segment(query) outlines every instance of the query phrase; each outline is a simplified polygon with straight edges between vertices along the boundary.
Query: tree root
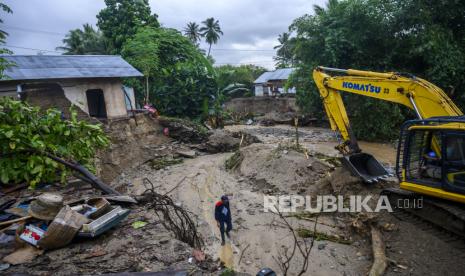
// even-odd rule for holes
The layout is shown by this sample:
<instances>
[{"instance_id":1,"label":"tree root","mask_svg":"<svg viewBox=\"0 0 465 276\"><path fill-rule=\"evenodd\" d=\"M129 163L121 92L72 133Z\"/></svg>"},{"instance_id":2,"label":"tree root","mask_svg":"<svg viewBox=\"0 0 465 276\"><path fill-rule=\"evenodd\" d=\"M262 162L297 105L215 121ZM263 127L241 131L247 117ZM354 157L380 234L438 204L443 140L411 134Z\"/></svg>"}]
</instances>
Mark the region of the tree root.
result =
<instances>
[{"instance_id":1,"label":"tree root","mask_svg":"<svg viewBox=\"0 0 465 276\"><path fill-rule=\"evenodd\" d=\"M387 267L388 261L386 257L385 250L385 246L382 238L382 234L378 228L374 226L371 226L372 249L373 253L373 260L374 258L373 264L368 275L371 276L378 276L383 275Z\"/></svg>"}]
</instances>

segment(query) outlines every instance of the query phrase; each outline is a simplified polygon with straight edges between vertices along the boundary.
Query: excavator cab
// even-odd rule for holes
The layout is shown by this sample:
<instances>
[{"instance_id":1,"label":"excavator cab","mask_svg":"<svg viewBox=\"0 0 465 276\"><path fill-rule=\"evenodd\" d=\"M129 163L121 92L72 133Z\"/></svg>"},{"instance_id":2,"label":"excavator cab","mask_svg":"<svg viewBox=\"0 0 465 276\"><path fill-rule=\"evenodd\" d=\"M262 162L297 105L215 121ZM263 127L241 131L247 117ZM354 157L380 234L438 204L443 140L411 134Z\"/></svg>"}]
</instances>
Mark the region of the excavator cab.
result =
<instances>
[{"instance_id":1,"label":"excavator cab","mask_svg":"<svg viewBox=\"0 0 465 276\"><path fill-rule=\"evenodd\" d=\"M406 123L402 129L398 148L396 173L401 181L401 188L423 194L435 196L454 201L465 202L465 118L461 117L454 118L445 118L410 121Z\"/></svg>"}]
</instances>

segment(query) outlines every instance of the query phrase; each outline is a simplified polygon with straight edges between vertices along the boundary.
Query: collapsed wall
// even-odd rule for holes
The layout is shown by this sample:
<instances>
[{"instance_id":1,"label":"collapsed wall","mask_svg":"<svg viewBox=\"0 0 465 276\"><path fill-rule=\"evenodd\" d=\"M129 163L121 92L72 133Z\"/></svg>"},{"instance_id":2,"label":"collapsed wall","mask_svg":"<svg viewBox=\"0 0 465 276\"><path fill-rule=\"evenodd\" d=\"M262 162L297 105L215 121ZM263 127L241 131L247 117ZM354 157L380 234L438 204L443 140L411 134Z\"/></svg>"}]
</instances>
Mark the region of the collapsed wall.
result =
<instances>
[{"instance_id":1,"label":"collapsed wall","mask_svg":"<svg viewBox=\"0 0 465 276\"><path fill-rule=\"evenodd\" d=\"M249 97L245 98L235 98L225 103L225 110L231 111L232 113L243 114L265 114L275 112L282 113L291 112L295 112L299 109L296 104L296 99L292 97Z\"/></svg>"},{"instance_id":2,"label":"collapsed wall","mask_svg":"<svg viewBox=\"0 0 465 276\"><path fill-rule=\"evenodd\" d=\"M159 150L161 145L169 142L171 139L163 135L163 129L156 119L151 118L149 114L138 114L133 118L124 118L116 120L110 120L104 127L105 131L111 140L109 148L99 153L96 161L97 169L97 174L105 183L109 183L115 178L123 172L128 169L142 164L153 158L153 157Z\"/></svg>"},{"instance_id":3,"label":"collapsed wall","mask_svg":"<svg viewBox=\"0 0 465 276\"><path fill-rule=\"evenodd\" d=\"M22 86L23 92L23 99L29 104L33 106L37 106L44 110L51 108L55 108L62 111L65 118L70 118L70 108L73 104L65 95L63 88L57 83L38 83L36 84L28 84ZM90 120L89 116L79 108L77 106L75 109L77 113L79 119L84 120Z\"/></svg>"}]
</instances>

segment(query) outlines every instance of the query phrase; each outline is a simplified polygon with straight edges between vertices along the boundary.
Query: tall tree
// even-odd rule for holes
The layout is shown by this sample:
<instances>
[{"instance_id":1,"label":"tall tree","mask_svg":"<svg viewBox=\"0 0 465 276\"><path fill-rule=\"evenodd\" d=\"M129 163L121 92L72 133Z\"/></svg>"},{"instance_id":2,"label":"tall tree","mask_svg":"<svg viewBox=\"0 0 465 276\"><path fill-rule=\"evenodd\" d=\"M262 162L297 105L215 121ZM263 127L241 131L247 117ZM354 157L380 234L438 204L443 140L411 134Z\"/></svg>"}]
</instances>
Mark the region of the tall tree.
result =
<instances>
[{"instance_id":1,"label":"tall tree","mask_svg":"<svg viewBox=\"0 0 465 276\"><path fill-rule=\"evenodd\" d=\"M216 20L212 17L211 17L202 22L203 26L203 27L200 28L201 35L205 37L206 42L209 44L209 48L207 56L210 56L210 53L212 44L216 44L223 33L220 27L219 22L220 21Z\"/></svg>"},{"instance_id":2,"label":"tall tree","mask_svg":"<svg viewBox=\"0 0 465 276\"><path fill-rule=\"evenodd\" d=\"M123 45L126 41L134 36L140 27L147 26L158 28L160 26L156 14L151 14L151 10L149 5L148 0L105 0L106 8L102 9L97 16L98 21L97 25L99 28L108 39L112 48L112 53L116 54L120 53Z\"/></svg>"},{"instance_id":3,"label":"tall tree","mask_svg":"<svg viewBox=\"0 0 465 276\"><path fill-rule=\"evenodd\" d=\"M217 90L212 66L195 45L178 31L173 29L144 27L139 29L133 39L127 41L122 49L123 56L134 66L142 71L151 71L148 80L150 84L150 103L154 104L159 111L166 115L195 118L203 113L203 103L212 104L213 98ZM132 84L136 91L143 91L143 82L135 80Z\"/></svg>"},{"instance_id":4,"label":"tall tree","mask_svg":"<svg viewBox=\"0 0 465 276\"><path fill-rule=\"evenodd\" d=\"M1 57L0 58L0 79L1 79L5 78L4 74L4 70L7 68L12 65L12 64L5 59ZM6 38L9 34L2 30L0 30L0 45L4 45L5 43ZM8 13L12 13L12 10L5 4L0 2L0 9L5 12ZM0 48L0 54L11 54L11 51L5 48ZM0 24L3 23L3 19L0 18Z\"/></svg>"},{"instance_id":5,"label":"tall tree","mask_svg":"<svg viewBox=\"0 0 465 276\"><path fill-rule=\"evenodd\" d=\"M129 39L124 45L122 50L122 54L126 59L130 63L134 66L142 71L145 77L145 87L146 93L144 103L146 104L150 103L150 92L149 81L150 77L154 74L159 64L159 60L158 55L159 45L157 40L153 39L153 35L154 29L147 27L142 29L135 35L133 39Z\"/></svg>"},{"instance_id":6,"label":"tall tree","mask_svg":"<svg viewBox=\"0 0 465 276\"><path fill-rule=\"evenodd\" d=\"M104 37L100 31L94 29L91 24L84 24L82 29L78 29L70 30L62 41L64 45L56 48L58 50L65 51L65 54L78 54L82 55L87 54L108 54L110 51L108 43L108 40Z\"/></svg>"},{"instance_id":7,"label":"tall tree","mask_svg":"<svg viewBox=\"0 0 465 276\"><path fill-rule=\"evenodd\" d=\"M287 32L281 33L278 38L278 42L281 43L273 48L277 50L276 57L274 58L277 62L276 67L281 68L292 67L294 63L293 60L293 52L292 54L295 40L290 37L290 33Z\"/></svg>"},{"instance_id":8,"label":"tall tree","mask_svg":"<svg viewBox=\"0 0 465 276\"><path fill-rule=\"evenodd\" d=\"M195 22L189 22L185 28L183 29L184 33L192 42L192 43L196 45L200 40L201 39L200 26Z\"/></svg>"}]
</instances>

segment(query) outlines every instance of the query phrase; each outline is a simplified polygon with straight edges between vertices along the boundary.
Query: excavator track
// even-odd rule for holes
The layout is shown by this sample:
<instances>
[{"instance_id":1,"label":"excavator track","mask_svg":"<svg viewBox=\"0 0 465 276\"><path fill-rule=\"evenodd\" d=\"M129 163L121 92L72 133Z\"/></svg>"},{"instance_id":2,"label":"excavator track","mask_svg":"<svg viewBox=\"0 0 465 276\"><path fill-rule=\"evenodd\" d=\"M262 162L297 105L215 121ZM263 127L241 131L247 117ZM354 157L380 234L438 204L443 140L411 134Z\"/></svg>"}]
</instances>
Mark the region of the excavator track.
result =
<instances>
[{"instance_id":1,"label":"excavator track","mask_svg":"<svg viewBox=\"0 0 465 276\"><path fill-rule=\"evenodd\" d=\"M393 215L400 220L409 222L415 225L419 228L432 234L444 241L453 244L455 248L465 249L465 208L455 204L438 199L420 195L407 191L395 188L390 188L382 191L382 195L387 195L393 211Z\"/></svg>"}]
</instances>

